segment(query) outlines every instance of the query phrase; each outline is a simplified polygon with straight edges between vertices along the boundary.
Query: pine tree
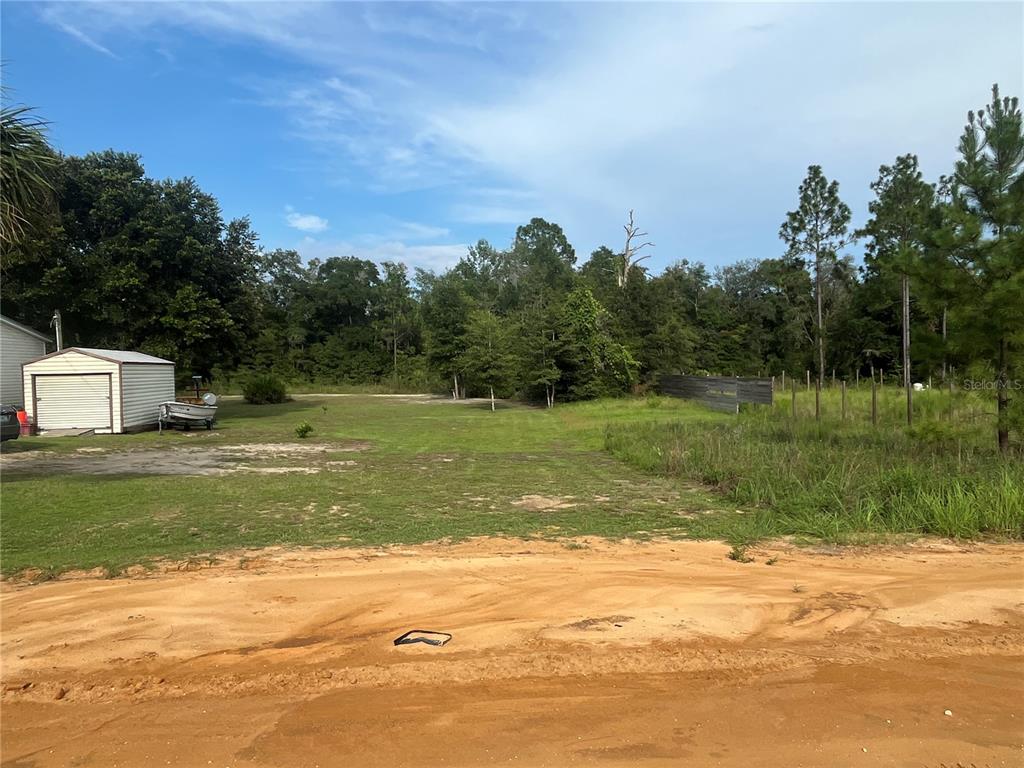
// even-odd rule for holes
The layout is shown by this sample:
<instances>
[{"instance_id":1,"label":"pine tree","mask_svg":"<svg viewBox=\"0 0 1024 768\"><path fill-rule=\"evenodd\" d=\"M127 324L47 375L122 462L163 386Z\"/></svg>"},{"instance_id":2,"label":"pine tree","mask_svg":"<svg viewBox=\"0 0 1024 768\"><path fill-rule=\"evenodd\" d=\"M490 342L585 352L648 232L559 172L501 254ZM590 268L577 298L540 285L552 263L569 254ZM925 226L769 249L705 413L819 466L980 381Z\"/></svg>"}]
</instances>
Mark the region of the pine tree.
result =
<instances>
[{"instance_id":1,"label":"pine tree","mask_svg":"<svg viewBox=\"0 0 1024 768\"><path fill-rule=\"evenodd\" d=\"M868 205L872 217L857 235L868 237L865 260L869 271L874 271L883 276L897 275L900 283L900 301L901 353L904 384L907 401L907 422L912 424L912 388L910 346L910 323L911 317L910 284L911 274L920 270L920 261L928 235L929 219L934 202L934 188L923 180L916 155L908 154L897 158L893 166L881 165L878 179L870 185L877 198Z\"/></svg>"},{"instance_id":2,"label":"pine tree","mask_svg":"<svg viewBox=\"0 0 1024 768\"><path fill-rule=\"evenodd\" d=\"M825 369L825 353L824 292L832 274L840 264L838 253L849 241L847 231L851 216L850 208L840 200L838 181L829 182L818 165L812 165L799 188L799 204L797 209L788 213L786 221L780 227L779 236L788 246L787 255L792 258L812 257L814 262L816 317L815 328L819 382L823 380Z\"/></svg>"},{"instance_id":3,"label":"pine tree","mask_svg":"<svg viewBox=\"0 0 1024 768\"><path fill-rule=\"evenodd\" d=\"M950 313L957 333L958 346L975 359L986 361L996 373L997 413L997 438L1000 451L1009 451L1009 434L1014 418L1011 412L1012 375L1022 364L1024 353L1024 124L1018 98L1000 98L997 84L993 86L991 104L975 113L971 110L959 144L960 157L949 185L949 199L940 209L941 221L933 236L934 246L929 253L929 266L940 276L951 299Z\"/></svg>"}]
</instances>

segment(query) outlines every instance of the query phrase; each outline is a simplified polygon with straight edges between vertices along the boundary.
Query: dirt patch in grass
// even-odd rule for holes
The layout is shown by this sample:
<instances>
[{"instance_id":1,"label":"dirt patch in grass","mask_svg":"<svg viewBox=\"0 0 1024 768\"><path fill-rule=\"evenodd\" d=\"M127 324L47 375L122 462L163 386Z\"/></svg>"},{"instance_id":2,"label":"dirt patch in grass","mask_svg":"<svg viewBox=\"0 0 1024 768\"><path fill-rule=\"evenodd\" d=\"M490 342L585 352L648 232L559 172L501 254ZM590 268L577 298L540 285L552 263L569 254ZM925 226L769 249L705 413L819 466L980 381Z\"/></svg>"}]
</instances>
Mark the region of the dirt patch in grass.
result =
<instances>
[{"instance_id":1,"label":"dirt patch in grass","mask_svg":"<svg viewBox=\"0 0 1024 768\"><path fill-rule=\"evenodd\" d=\"M525 495L511 503L515 506L531 511L548 511L572 508L578 505L570 500L574 497L550 497L541 495L531 494Z\"/></svg>"},{"instance_id":2,"label":"dirt patch in grass","mask_svg":"<svg viewBox=\"0 0 1024 768\"><path fill-rule=\"evenodd\" d=\"M301 443L265 443L221 446L215 449L227 455L233 455L261 457L266 456L279 457L306 456L324 453L365 451L371 447L370 443L363 441L353 441L339 444Z\"/></svg>"},{"instance_id":3,"label":"dirt patch in grass","mask_svg":"<svg viewBox=\"0 0 1024 768\"><path fill-rule=\"evenodd\" d=\"M58 454L47 452L13 454L0 457L0 465L5 473L65 473L107 476L112 475L187 475L198 476L243 473L266 474L312 474L356 465L353 460L328 460L329 455L367 450L371 445L363 440L335 444L309 443L276 443L139 449L130 451L106 451L100 448L80 448L73 454ZM281 461L293 462L288 465L279 465Z\"/></svg>"},{"instance_id":4,"label":"dirt patch in grass","mask_svg":"<svg viewBox=\"0 0 1024 768\"><path fill-rule=\"evenodd\" d=\"M231 468L219 474L230 472L245 472L257 474L271 475L288 474L303 474L308 475L317 474L321 471L320 467L295 466L279 467L254 467L246 465L239 465L239 466Z\"/></svg>"}]
</instances>

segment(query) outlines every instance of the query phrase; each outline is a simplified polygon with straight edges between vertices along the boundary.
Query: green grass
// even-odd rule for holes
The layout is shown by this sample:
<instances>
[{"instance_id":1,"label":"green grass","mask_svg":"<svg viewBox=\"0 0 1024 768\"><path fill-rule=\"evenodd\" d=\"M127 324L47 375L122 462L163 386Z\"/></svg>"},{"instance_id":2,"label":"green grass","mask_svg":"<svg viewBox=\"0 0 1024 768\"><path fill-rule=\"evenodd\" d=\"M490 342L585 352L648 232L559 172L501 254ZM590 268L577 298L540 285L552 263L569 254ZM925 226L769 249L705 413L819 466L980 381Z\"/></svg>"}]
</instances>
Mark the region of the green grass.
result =
<instances>
[{"instance_id":1,"label":"green grass","mask_svg":"<svg viewBox=\"0 0 1024 768\"><path fill-rule=\"evenodd\" d=\"M147 449L170 450L243 443L296 443L295 427L307 421L314 430L301 444L341 448L356 440L370 444L364 452L328 454L325 458L356 461L356 466L309 475L234 474L221 476L86 475L31 470L31 462L14 463L3 471L0 541L0 568L6 575L34 567L48 574L72 568L105 568L113 572L162 557L183 559L232 550L278 545L333 546L409 543L484 535L563 537L675 535L684 531L684 514L717 508L712 495L668 478L657 478L612 458L603 449L606 424L706 421L720 419L682 402L609 401L570 405L549 410L507 405L492 414L486 406L365 397L303 397L280 405L250 406L238 400L224 400L218 430L78 438L30 438L3 445L6 453L49 451L44 456L61 456L85 447L113 452ZM529 494L557 498L573 506L537 511L514 503ZM303 464L310 460L282 456L277 465Z\"/></svg>"},{"instance_id":2,"label":"green grass","mask_svg":"<svg viewBox=\"0 0 1024 768\"><path fill-rule=\"evenodd\" d=\"M1018 446L1008 457L997 453L989 404L977 397L931 391L917 394L913 429L902 426L905 405L897 390L882 393L877 427L870 422L870 394L865 391L848 393L848 419L842 420L839 392L823 392L823 420L813 419L813 392L798 395L797 418L793 420L790 398L781 399L773 408L751 409L732 420L711 424L680 422L608 426L605 445L614 455L647 472L713 486L743 511L697 518L689 527L690 535L724 539L739 544L785 535L806 539L848 542L888 534L932 534L957 538L995 537L1024 539L1024 461Z\"/></svg>"},{"instance_id":3,"label":"green grass","mask_svg":"<svg viewBox=\"0 0 1024 768\"><path fill-rule=\"evenodd\" d=\"M320 471L310 475L240 473L216 476L90 475L48 470L18 456L5 462L0 484L0 570L7 575L35 568L44 576L79 568L104 568L112 572L164 558L186 560L275 545L316 547L402 544L485 535L556 538L681 536L722 539L740 547L770 537L849 542L901 534L1024 539L1024 461L1019 451L1007 459L995 454L991 403L968 394L924 393L916 399L917 427L906 430L899 392L891 388L881 395L879 426L871 426L868 392L850 392L848 419L841 421L838 392L823 393L823 421L813 420L813 393L801 392L795 421L787 394L773 408L752 409L736 417L709 412L698 405L665 398L607 400L541 409L503 403L493 415L487 405L364 396L301 396L280 405L253 406L232 398L223 401L217 430L76 438L28 438L4 444L4 453L61 459L84 448L102 448L105 455L142 450L155 451L153 460L211 446L296 443L324 447L328 453L312 458L290 455L247 463L278 466L315 465ZM548 497L565 505L533 510L521 502L529 495ZM313 430L306 439L296 438L296 428L306 422ZM354 460L355 465L331 470L329 460ZM355 440L368 446L363 451L344 452Z\"/></svg>"}]
</instances>

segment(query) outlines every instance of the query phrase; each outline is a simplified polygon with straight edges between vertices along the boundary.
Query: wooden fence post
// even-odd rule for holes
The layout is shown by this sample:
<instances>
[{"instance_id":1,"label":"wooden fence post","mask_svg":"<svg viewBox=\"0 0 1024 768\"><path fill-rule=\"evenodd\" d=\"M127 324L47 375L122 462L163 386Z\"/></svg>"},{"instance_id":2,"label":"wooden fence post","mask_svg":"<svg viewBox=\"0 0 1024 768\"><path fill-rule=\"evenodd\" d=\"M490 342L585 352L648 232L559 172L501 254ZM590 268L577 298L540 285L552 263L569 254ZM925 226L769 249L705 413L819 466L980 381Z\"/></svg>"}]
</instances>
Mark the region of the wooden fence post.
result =
<instances>
[{"instance_id":1,"label":"wooden fence post","mask_svg":"<svg viewBox=\"0 0 1024 768\"><path fill-rule=\"evenodd\" d=\"M821 414L820 400L821 390L821 380L820 377L816 380L815 387L815 419L820 422Z\"/></svg>"},{"instance_id":2,"label":"wooden fence post","mask_svg":"<svg viewBox=\"0 0 1024 768\"><path fill-rule=\"evenodd\" d=\"M841 383L842 413L841 417L844 422L846 420L847 412L847 391L846 382L844 379Z\"/></svg>"},{"instance_id":3,"label":"wooden fence post","mask_svg":"<svg viewBox=\"0 0 1024 768\"><path fill-rule=\"evenodd\" d=\"M786 375L785 370L782 371L781 380L781 391L784 392L786 391Z\"/></svg>"},{"instance_id":4,"label":"wooden fence post","mask_svg":"<svg viewBox=\"0 0 1024 768\"><path fill-rule=\"evenodd\" d=\"M859 367L855 372L855 388L859 389Z\"/></svg>"},{"instance_id":5,"label":"wooden fence post","mask_svg":"<svg viewBox=\"0 0 1024 768\"><path fill-rule=\"evenodd\" d=\"M795 420L797 416L797 386L795 382L793 382L792 387L792 418Z\"/></svg>"},{"instance_id":6,"label":"wooden fence post","mask_svg":"<svg viewBox=\"0 0 1024 768\"><path fill-rule=\"evenodd\" d=\"M877 393L876 382L872 378L871 395L871 417L872 425L877 425Z\"/></svg>"},{"instance_id":7,"label":"wooden fence post","mask_svg":"<svg viewBox=\"0 0 1024 768\"><path fill-rule=\"evenodd\" d=\"M913 388L910 376L906 378L905 390L906 410L906 416L907 426L909 427L913 425Z\"/></svg>"},{"instance_id":8,"label":"wooden fence post","mask_svg":"<svg viewBox=\"0 0 1024 768\"><path fill-rule=\"evenodd\" d=\"M806 372L807 391L809 392L810 391L811 383L811 373L809 369Z\"/></svg>"},{"instance_id":9,"label":"wooden fence post","mask_svg":"<svg viewBox=\"0 0 1024 768\"><path fill-rule=\"evenodd\" d=\"M836 372L834 367L832 370L831 385L831 386L834 390L836 383Z\"/></svg>"}]
</instances>

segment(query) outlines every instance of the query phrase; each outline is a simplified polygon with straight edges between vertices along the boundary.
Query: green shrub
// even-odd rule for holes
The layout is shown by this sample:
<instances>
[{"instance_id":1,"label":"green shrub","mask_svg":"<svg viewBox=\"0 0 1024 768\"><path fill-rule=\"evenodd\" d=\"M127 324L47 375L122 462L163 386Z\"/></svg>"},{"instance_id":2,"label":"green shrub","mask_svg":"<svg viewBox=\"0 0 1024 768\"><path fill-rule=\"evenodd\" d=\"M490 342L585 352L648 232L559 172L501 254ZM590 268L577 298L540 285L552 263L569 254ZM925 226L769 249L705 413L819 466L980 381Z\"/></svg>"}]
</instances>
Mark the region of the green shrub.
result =
<instances>
[{"instance_id":1,"label":"green shrub","mask_svg":"<svg viewBox=\"0 0 1024 768\"><path fill-rule=\"evenodd\" d=\"M298 438L303 439L309 436L314 431L313 426L306 421L304 421L296 426L295 433Z\"/></svg>"},{"instance_id":2,"label":"green shrub","mask_svg":"<svg viewBox=\"0 0 1024 768\"><path fill-rule=\"evenodd\" d=\"M272 404L284 402L287 398L285 386L283 382L275 376L266 374L252 377L243 384L243 395L246 401L252 404Z\"/></svg>"},{"instance_id":3,"label":"green shrub","mask_svg":"<svg viewBox=\"0 0 1024 768\"><path fill-rule=\"evenodd\" d=\"M747 546L735 543L728 554L728 558L734 561L742 563L749 563L754 562L754 558L750 557L747 553Z\"/></svg>"}]
</instances>

